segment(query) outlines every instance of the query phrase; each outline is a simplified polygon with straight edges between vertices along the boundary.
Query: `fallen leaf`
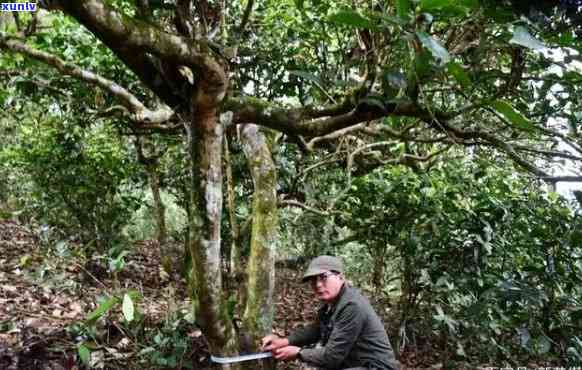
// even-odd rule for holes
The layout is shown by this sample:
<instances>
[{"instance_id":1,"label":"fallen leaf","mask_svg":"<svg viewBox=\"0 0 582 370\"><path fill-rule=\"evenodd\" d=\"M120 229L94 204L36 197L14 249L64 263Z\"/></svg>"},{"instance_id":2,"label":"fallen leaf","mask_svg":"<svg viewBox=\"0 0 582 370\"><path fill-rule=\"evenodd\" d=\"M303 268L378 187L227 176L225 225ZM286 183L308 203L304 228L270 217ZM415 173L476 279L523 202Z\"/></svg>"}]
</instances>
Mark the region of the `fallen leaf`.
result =
<instances>
[{"instance_id":1,"label":"fallen leaf","mask_svg":"<svg viewBox=\"0 0 582 370\"><path fill-rule=\"evenodd\" d=\"M117 347L121 349L126 348L127 348L130 343L129 339L125 337L118 342Z\"/></svg>"},{"instance_id":2,"label":"fallen leaf","mask_svg":"<svg viewBox=\"0 0 582 370\"><path fill-rule=\"evenodd\" d=\"M28 318L24 320L24 325L28 327L32 327L38 329L42 328L47 324L46 320L45 320L41 318Z\"/></svg>"},{"instance_id":3,"label":"fallen leaf","mask_svg":"<svg viewBox=\"0 0 582 370\"><path fill-rule=\"evenodd\" d=\"M2 285L1 288L2 290L13 293L17 292L17 287L9 285Z\"/></svg>"},{"instance_id":4,"label":"fallen leaf","mask_svg":"<svg viewBox=\"0 0 582 370\"><path fill-rule=\"evenodd\" d=\"M195 330L194 330L187 335L190 337L197 338L201 336L202 334L201 330L197 329Z\"/></svg>"},{"instance_id":5,"label":"fallen leaf","mask_svg":"<svg viewBox=\"0 0 582 370\"><path fill-rule=\"evenodd\" d=\"M80 316L83 312L83 310L81 304L77 302L74 302L69 305L69 311L66 312L62 315L67 318L74 318Z\"/></svg>"}]
</instances>

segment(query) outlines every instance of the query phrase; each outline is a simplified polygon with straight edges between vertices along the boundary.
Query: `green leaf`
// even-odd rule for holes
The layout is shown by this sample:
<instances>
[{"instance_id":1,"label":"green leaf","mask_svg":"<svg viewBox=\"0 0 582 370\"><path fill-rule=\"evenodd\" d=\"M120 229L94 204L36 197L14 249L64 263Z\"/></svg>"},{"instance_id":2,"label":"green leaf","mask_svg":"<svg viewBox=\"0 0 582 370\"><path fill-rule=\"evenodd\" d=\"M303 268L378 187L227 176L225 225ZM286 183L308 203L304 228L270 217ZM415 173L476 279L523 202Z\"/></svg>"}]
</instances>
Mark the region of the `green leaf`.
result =
<instances>
[{"instance_id":1,"label":"green leaf","mask_svg":"<svg viewBox=\"0 0 582 370\"><path fill-rule=\"evenodd\" d=\"M398 71L386 71L383 75L382 82L382 86L383 92L385 97L389 98L393 98L397 96L402 90L406 89L407 85L406 76L402 73Z\"/></svg>"},{"instance_id":2,"label":"green leaf","mask_svg":"<svg viewBox=\"0 0 582 370\"><path fill-rule=\"evenodd\" d=\"M390 85L392 87L396 89L403 89L407 87L407 84L406 77L402 72L396 71L386 71L383 76L386 83Z\"/></svg>"},{"instance_id":3,"label":"green leaf","mask_svg":"<svg viewBox=\"0 0 582 370\"><path fill-rule=\"evenodd\" d=\"M140 292L134 289L130 289L132 290L128 290L127 293L130 297L134 303L142 300L143 297L142 296Z\"/></svg>"},{"instance_id":4,"label":"green leaf","mask_svg":"<svg viewBox=\"0 0 582 370\"><path fill-rule=\"evenodd\" d=\"M133 301L129 294L126 293L123 298L122 311L126 321L130 322L134 320L134 317L135 309Z\"/></svg>"},{"instance_id":5,"label":"green leaf","mask_svg":"<svg viewBox=\"0 0 582 370\"><path fill-rule=\"evenodd\" d=\"M417 78L421 80L431 74L432 66L432 53L425 49L423 49L420 53L415 56L414 63L414 71L417 75L410 75L409 73L408 80L411 81L416 81ZM412 86L415 83L411 83Z\"/></svg>"},{"instance_id":6,"label":"green leaf","mask_svg":"<svg viewBox=\"0 0 582 370\"><path fill-rule=\"evenodd\" d=\"M416 32L417 37L425 48L430 51L434 58L441 63L448 63L450 59L450 56L448 52L438 41L428 34L424 32L418 31L420 32Z\"/></svg>"},{"instance_id":7,"label":"green leaf","mask_svg":"<svg viewBox=\"0 0 582 370\"><path fill-rule=\"evenodd\" d=\"M470 11L478 7L479 5L478 0L422 0L419 5L421 11L431 13L438 12L453 16L463 16L468 15Z\"/></svg>"},{"instance_id":8,"label":"green leaf","mask_svg":"<svg viewBox=\"0 0 582 370\"><path fill-rule=\"evenodd\" d=\"M463 357L467 357L466 353L462 344L463 343L457 342L457 347L456 354Z\"/></svg>"},{"instance_id":9,"label":"green leaf","mask_svg":"<svg viewBox=\"0 0 582 370\"><path fill-rule=\"evenodd\" d=\"M371 20L356 12L352 10L341 10L333 14L328 17L328 21L337 24L358 28L373 29L377 29L377 25L376 27Z\"/></svg>"},{"instance_id":10,"label":"green leaf","mask_svg":"<svg viewBox=\"0 0 582 370\"><path fill-rule=\"evenodd\" d=\"M304 71L295 70L291 70L290 72L289 70L289 75L294 75L302 78L306 80L311 81L317 84L322 85L321 81L318 77L311 73Z\"/></svg>"},{"instance_id":11,"label":"green leaf","mask_svg":"<svg viewBox=\"0 0 582 370\"><path fill-rule=\"evenodd\" d=\"M491 103L490 105L498 112L514 125L519 128L526 130L533 130L533 125L531 121L530 121L512 106L512 105L505 101L498 100Z\"/></svg>"},{"instance_id":12,"label":"green leaf","mask_svg":"<svg viewBox=\"0 0 582 370\"><path fill-rule=\"evenodd\" d=\"M79 358L80 358L82 362L86 365L89 365L90 361L90 351L85 345L81 344L79 344L77 349L78 349Z\"/></svg>"},{"instance_id":13,"label":"green leaf","mask_svg":"<svg viewBox=\"0 0 582 370\"><path fill-rule=\"evenodd\" d=\"M575 71L568 71L563 73L563 77L561 77L565 80L567 80L578 83L581 82L582 82L582 74L579 73Z\"/></svg>"},{"instance_id":14,"label":"green leaf","mask_svg":"<svg viewBox=\"0 0 582 370\"><path fill-rule=\"evenodd\" d=\"M111 297L102 303L101 303L97 309L90 313L86 320L87 321L93 321L97 320L117 303L117 298L115 297Z\"/></svg>"},{"instance_id":15,"label":"green leaf","mask_svg":"<svg viewBox=\"0 0 582 370\"><path fill-rule=\"evenodd\" d=\"M516 26L513 32L513 36L509 42L515 44L523 46L533 50L542 50L546 48L546 46L531 35L526 28L521 26Z\"/></svg>"},{"instance_id":16,"label":"green leaf","mask_svg":"<svg viewBox=\"0 0 582 370\"><path fill-rule=\"evenodd\" d=\"M543 355L549 352L551 348L551 343L549 339L545 336L542 336L538 338L537 343L537 352L542 355Z\"/></svg>"},{"instance_id":17,"label":"green leaf","mask_svg":"<svg viewBox=\"0 0 582 370\"><path fill-rule=\"evenodd\" d=\"M388 24L402 26L406 25L406 22L404 21L400 18L396 16L392 16L387 14L381 14L381 16L379 17L372 17L381 21L383 26L387 26L385 25ZM374 16L378 13L373 13Z\"/></svg>"},{"instance_id":18,"label":"green leaf","mask_svg":"<svg viewBox=\"0 0 582 370\"><path fill-rule=\"evenodd\" d=\"M527 346L531 339L531 336L529 330L526 328L521 328L517 330L519 331L518 332L521 346L525 348L527 348Z\"/></svg>"},{"instance_id":19,"label":"green leaf","mask_svg":"<svg viewBox=\"0 0 582 370\"><path fill-rule=\"evenodd\" d=\"M294 0L296 7L298 10L303 11L304 9L304 0Z\"/></svg>"},{"instance_id":20,"label":"green leaf","mask_svg":"<svg viewBox=\"0 0 582 370\"><path fill-rule=\"evenodd\" d=\"M471 9L475 9L479 7L479 0L458 0L458 5L463 7Z\"/></svg>"},{"instance_id":21,"label":"green leaf","mask_svg":"<svg viewBox=\"0 0 582 370\"><path fill-rule=\"evenodd\" d=\"M397 16L401 19L407 22L410 18L412 5L411 7L411 1L409 0L396 0L396 10Z\"/></svg>"},{"instance_id":22,"label":"green leaf","mask_svg":"<svg viewBox=\"0 0 582 370\"><path fill-rule=\"evenodd\" d=\"M576 40L572 32L565 32L560 35L558 42L560 46L571 46L575 41Z\"/></svg>"},{"instance_id":23,"label":"green leaf","mask_svg":"<svg viewBox=\"0 0 582 370\"><path fill-rule=\"evenodd\" d=\"M471 80L469 76L459 64L455 62L451 61L447 64L447 69L450 75L452 75L459 84L460 85L464 88L468 88L471 84Z\"/></svg>"},{"instance_id":24,"label":"green leaf","mask_svg":"<svg viewBox=\"0 0 582 370\"><path fill-rule=\"evenodd\" d=\"M399 127L402 121L401 117L397 116L395 116L385 117L383 123L390 126Z\"/></svg>"},{"instance_id":25,"label":"green leaf","mask_svg":"<svg viewBox=\"0 0 582 370\"><path fill-rule=\"evenodd\" d=\"M419 5L423 12L424 11L428 11L428 12L436 10L440 10L445 7L450 6L452 2L451 0L422 0Z\"/></svg>"}]
</instances>

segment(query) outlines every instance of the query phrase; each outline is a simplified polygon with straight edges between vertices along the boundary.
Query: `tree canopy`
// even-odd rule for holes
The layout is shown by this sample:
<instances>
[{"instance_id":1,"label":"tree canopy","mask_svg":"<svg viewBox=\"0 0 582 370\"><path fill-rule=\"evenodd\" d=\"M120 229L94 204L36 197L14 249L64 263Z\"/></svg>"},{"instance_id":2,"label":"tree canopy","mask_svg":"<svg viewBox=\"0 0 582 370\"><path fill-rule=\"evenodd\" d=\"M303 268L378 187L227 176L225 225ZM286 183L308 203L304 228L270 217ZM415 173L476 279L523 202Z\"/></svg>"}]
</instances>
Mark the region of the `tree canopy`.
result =
<instances>
[{"instance_id":1,"label":"tree canopy","mask_svg":"<svg viewBox=\"0 0 582 370\"><path fill-rule=\"evenodd\" d=\"M2 47L53 67L31 66L59 80L54 71L99 87L107 102L91 112L96 115L115 114L134 132L155 131L177 132L183 130L179 122L193 113L193 97L203 105L214 104L231 124L253 123L281 131L305 149L320 147L339 135L364 136L364 142L392 140L416 145L403 155L388 147L378 148L383 158L414 161L451 146L484 147L509 158L536 177L552 177L547 160L579 160L578 121L580 73L577 6L563 1L559 6L538 5L536 9L517 2L439 1L402 1L353 4L295 1L229 4L183 1L138 2L98 0L77 2L43 1L46 9L59 10L69 17L54 16L47 22L66 25L56 29L33 19L28 27L18 22L19 29L3 33ZM26 61L16 59L6 65L6 73L15 72ZM91 35L76 26L73 19L87 29Z\"/></svg>"}]
</instances>

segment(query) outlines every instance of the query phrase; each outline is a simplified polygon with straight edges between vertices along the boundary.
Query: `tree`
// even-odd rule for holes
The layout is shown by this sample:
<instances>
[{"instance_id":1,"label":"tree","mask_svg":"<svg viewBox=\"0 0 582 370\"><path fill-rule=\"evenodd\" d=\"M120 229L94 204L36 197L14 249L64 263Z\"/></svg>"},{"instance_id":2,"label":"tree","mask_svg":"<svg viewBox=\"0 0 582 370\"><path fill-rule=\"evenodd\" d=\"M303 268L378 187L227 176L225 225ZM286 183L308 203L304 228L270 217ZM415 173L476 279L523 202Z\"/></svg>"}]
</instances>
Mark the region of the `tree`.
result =
<instances>
[{"instance_id":1,"label":"tree","mask_svg":"<svg viewBox=\"0 0 582 370\"><path fill-rule=\"evenodd\" d=\"M190 242L201 308L201 321L213 353L231 354L238 351L237 338L227 316L220 267L222 197L222 147L224 131L236 125L254 124L284 133L287 143L294 143L306 153L319 150L332 162L347 163L348 176L364 174L379 166L404 165L423 172L437 159L445 159L450 147L466 148L465 156L487 155L490 161L513 160L517 172L549 181L580 180L579 174L567 177L554 176L548 166L554 161L579 161L582 157L579 129L579 94L581 75L575 67L578 26L569 21L578 11L567 4L542 10L547 29L522 21L511 3L470 0L448 1L412 1L406 0L367 2L292 1L236 2L125 0L41 0L42 8L64 14L50 16L64 24L74 19L100 41L97 66L77 56L88 52L68 45L79 30L53 35L45 31L41 15L20 20L0 37L0 47L11 54L16 53L56 69L61 74L91 84L107 94L108 104L98 105L92 113L97 116L112 115L124 123L124 129L138 136L154 132L186 135L191 177L189 210ZM5 61L10 76L38 70L48 73L45 67L23 61ZM541 52L546 46L560 51L563 61ZM25 78L42 85L30 72ZM58 94L51 85L40 89ZM14 89L14 78L5 85ZM135 76L141 85L131 84Z\"/></svg>"}]
</instances>

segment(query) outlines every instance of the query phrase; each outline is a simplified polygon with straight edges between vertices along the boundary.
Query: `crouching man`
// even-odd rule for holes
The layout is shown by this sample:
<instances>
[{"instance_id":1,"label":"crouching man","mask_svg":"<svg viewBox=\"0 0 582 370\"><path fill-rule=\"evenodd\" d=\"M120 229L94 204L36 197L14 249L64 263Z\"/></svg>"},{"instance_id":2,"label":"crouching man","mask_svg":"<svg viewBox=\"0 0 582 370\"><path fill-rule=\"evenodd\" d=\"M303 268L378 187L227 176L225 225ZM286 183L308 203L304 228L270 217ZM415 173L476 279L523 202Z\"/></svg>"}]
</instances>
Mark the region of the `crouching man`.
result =
<instances>
[{"instance_id":1,"label":"crouching man","mask_svg":"<svg viewBox=\"0 0 582 370\"><path fill-rule=\"evenodd\" d=\"M268 335L262 339L262 348L266 351L271 351L276 359L283 360L298 359L312 366L324 369L337 370L343 369L358 370L370 369L395 370L399 368L383 324L367 299L356 289L348 285L343 276L343 267L340 259L332 256L319 256L311 261L303 277L303 282L310 282L313 292L323 305L318 312L317 320L309 326L295 330L288 338L281 338L275 335ZM307 347L317 343L321 345L313 348Z\"/></svg>"}]
</instances>

